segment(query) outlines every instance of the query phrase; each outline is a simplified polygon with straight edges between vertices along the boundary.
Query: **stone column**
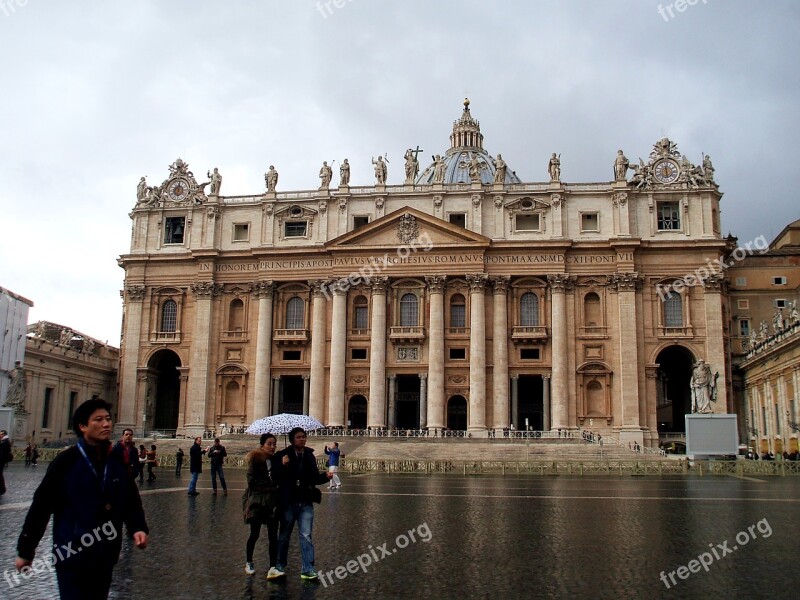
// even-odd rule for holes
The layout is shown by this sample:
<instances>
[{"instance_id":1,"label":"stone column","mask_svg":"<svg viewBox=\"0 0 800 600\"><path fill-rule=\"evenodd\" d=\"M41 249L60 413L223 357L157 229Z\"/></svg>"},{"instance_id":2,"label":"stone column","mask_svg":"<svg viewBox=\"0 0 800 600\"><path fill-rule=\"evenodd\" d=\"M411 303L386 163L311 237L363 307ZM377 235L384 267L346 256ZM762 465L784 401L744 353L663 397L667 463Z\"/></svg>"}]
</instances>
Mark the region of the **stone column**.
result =
<instances>
[{"instance_id":1,"label":"stone column","mask_svg":"<svg viewBox=\"0 0 800 600\"><path fill-rule=\"evenodd\" d=\"M542 424L543 431L550 431L551 413L550 381L551 379L550 375L546 374L542 376L543 382L543 426Z\"/></svg>"},{"instance_id":2,"label":"stone column","mask_svg":"<svg viewBox=\"0 0 800 600\"><path fill-rule=\"evenodd\" d=\"M493 279L493 406L493 428L508 428L509 399L508 379L508 340L507 289L511 277L504 276Z\"/></svg>"},{"instance_id":3,"label":"stone column","mask_svg":"<svg viewBox=\"0 0 800 600\"><path fill-rule=\"evenodd\" d=\"M258 419L270 414L270 375L272 346L273 300L274 284L270 281L255 281L253 285L253 296L258 299L258 318L256 348L254 398L252 420Z\"/></svg>"},{"instance_id":4,"label":"stone column","mask_svg":"<svg viewBox=\"0 0 800 600\"><path fill-rule=\"evenodd\" d=\"M323 289L323 281L308 281L312 291L312 313L310 387L310 397L307 405L304 401L304 413L322 422L324 418L325 390L326 323L326 300Z\"/></svg>"},{"instance_id":5,"label":"stone column","mask_svg":"<svg viewBox=\"0 0 800 600\"><path fill-rule=\"evenodd\" d=\"M388 400L388 428L391 429L396 426L396 375L392 374L388 376L389 385Z\"/></svg>"},{"instance_id":6,"label":"stone column","mask_svg":"<svg viewBox=\"0 0 800 600\"><path fill-rule=\"evenodd\" d=\"M118 420L117 428L134 427L136 420L137 388L137 373L139 350L141 346L141 332L143 305L146 289L145 285L126 285L124 290L125 308L125 330L122 347L121 367L122 371Z\"/></svg>"},{"instance_id":7,"label":"stone column","mask_svg":"<svg viewBox=\"0 0 800 600\"><path fill-rule=\"evenodd\" d=\"M326 423L328 426L339 427L344 426L345 422L344 406L345 388L346 333L347 317L347 291L333 285L332 332L328 403L328 418Z\"/></svg>"},{"instance_id":8,"label":"stone column","mask_svg":"<svg viewBox=\"0 0 800 600\"><path fill-rule=\"evenodd\" d=\"M511 377L511 425L516 431L518 428L518 387L519 377L515 375Z\"/></svg>"},{"instance_id":9,"label":"stone column","mask_svg":"<svg viewBox=\"0 0 800 600\"><path fill-rule=\"evenodd\" d=\"M568 408L569 393L568 386L568 351L567 338L568 332L566 308L566 291L573 283L572 279L566 274L548 275L548 280L551 290L551 312L552 394L552 429L569 429Z\"/></svg>"},{"instance_id":10,"label":"stone column","mask_svg":"<svg viewBox=\"0 0 800 600\"><path fill-rule=\"evenodd\" d=\"M444 304L443 299L446 276L427 276L426 280L430 299L430 316L428 350L428 378L429 384L427 417L429 422L429 426L433 428L444 428L445 379L444 374Z\"/></svg>"},{"instance_id":11,"label":"stone column","mask_svg":"<svg viewBox=\"0 0 800 600\"><path fill-rule=\"evenodd\" d=\"M616 273L608 278L612 293L616 291L618 298L619 342L619 362L620 368L619 389L621 397L621 419L617 421L621 428L620 442L634 441L643 444L640 422L640 406L639 383L638 322L636 300L636 291L642 285L637 273Z\"/></svg>"},{"instance_id":12,"label":"stone column","mask_svg":"<svg viewBox=\"0 0 800 600\"><path fill-rule=\"evenodd\" d=\"M370 370L368 410L368 427L386 427L386 374L385 370L386 354L386 297L389 278L381 277L372 278L371 311Z\"/></svg>"},{"instance_id":13,"label":"stone column","mask_svg":"<svg viewBox=\"0 0 800 600\"><path fill-rule=\"evenodd\" d=\"M212 298L220 294L223 286L210 282L198 282L191 285L191 290L194 296L194 328L192 338L188 392L189 403L185 425L185 433L193 437L202 434L207 424L207 417L209 377L209 351L211 339L212 305Z\"/></svg>"},{"instance_id":14,"label":"stone column","mask_svg":"<svg viewBox=\"0 0 800 600\"><path fill-rule=\"evenodd\" d=\"M712 373L719 373L716 390L717 396L717 401L710 404L714 413L723 413L734 412L732 405L729 401L727 379L727 355L725 346L726 342L722 335L709 335L706 340L707 356L705 360L712 368ZM705 327L708 332L723 332L723 312L722 308L723 302L722 293L723 277L719 275L712 275L705 278L702 283L704 290Z\"/></svg>"},{"instance_id":15,"label":"stone column","mask_svg":"<svg viewBox=\"0 0 800 600\"><path fill-rule=\"evenodd\" d=\"M281 380L280 376L273 378L272 410L272 415L279 414L280 410L280 390Z\"/></svg>"},{"instance_id":16,"label":"stone column","mask_svg":"<svg viewBox=\"0 0 800 600\"><path fill-rule=\"evenodd\" d=\"M309 415L310 405L310 389L311 377L308 375L303 375L303 404L302 413L305 415Z\"/></svg>"},{"instance_id":17,"label":"stone column","mask_svg":"<svg viewBox=\"0 0 800 600\"><path fill-rule=\"evenodd\" d=\"M428 373L419 373L420 383L420 400L419 423L419 428L423 429L427 427L427 383Z\"/></svg>"},{"instance_id":18,"label":"stone column","mask_svg":"<svg viewBox=\"0 0 800 600\"><path fill-rule=\"evenodd\" d=\"M468 275L467 280L470 287L470 390L468 430L473 431L486 430L485 419L486 380L485 331L485 290L487 279L485 274Z\"/></svg>"}]
</instances>

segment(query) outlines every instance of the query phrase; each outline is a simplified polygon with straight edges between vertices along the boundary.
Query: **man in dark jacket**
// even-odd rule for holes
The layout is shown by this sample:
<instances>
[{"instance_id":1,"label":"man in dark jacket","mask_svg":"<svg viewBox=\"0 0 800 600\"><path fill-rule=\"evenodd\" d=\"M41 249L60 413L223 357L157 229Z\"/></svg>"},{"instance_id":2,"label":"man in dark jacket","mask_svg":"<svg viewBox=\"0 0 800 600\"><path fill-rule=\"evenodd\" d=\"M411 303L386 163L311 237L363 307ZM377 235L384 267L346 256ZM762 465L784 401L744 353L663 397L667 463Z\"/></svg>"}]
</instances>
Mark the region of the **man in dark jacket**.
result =
<instances>
[{"instance_id":1,"label":"man in dark jacket","mask_svg":"<svg viewBox=\"0 0 800 600\"><path fill-rule=\"evenodd\" d=\"M225 447L221 445L220 438L215 438L213 445L209 447L207 451L210 460L213 495L217 494L217 477L218 475L225 495L228 493L226 481L224 476L223 465L224 460L227 455Z\"/></svg>"},{"instance_id":2,"label":"man in dark jacket","mask_svg":"<svg viewBox=\"0 0 800 600\"><path fill-rule=\"evenodd\" d=\"M188 490L188 496L196 496L200 494L196 490L196 486L199 475L202 473L202 458L206 451L201 448L201 444L202 438L198 436L194 439L194 443L190 449L190 468L191 478Z\"/></svg>"},{"instance_id":3,"label":"man in dark jacket","mask_svg":"<svg viewBox=\"0 0 800 600\"><path fill-rule=\"evenodd\" d=\"M276 454L272 461L279 487L280 503L280 530L278 544L277 571L284 575L288 557L288 545L295 522L298 523L302 562L301 579L314 581L319 579L315 569L315 557L312 539L313 515L314 515L313 502L321 502L321 493L315 486L326 483L333 475L329 473L320 474L312 449L306 447L306 433L302 428L296 427L289 432L290 447Z\"/></svg>"},{"instance_id":4,"label":"man in dark jacket","mask_svg":"<svg viewBox=\"0 0 800 600\"><path fill-rule=\"evenodd\" d=\"M93 399L80 404L73 417L73 429L79 438L78 443L56 456L35 493L18 541L16 569L38 572L34 562L35 551L53 514L53 551L40 559L46 566L55 566L61 599L103 599L108 597L114 566L118 560L122 542L121 535L123 522L138 548L147 547L149 532L137 487L121 460L110 453L111 418L110 413L111 405L100 399Z\"/></svg>"},{"instance_id":5,"label":"man in dark jacket","mask_svg":"<svg viewBox=\"0 0 800 600\"><path fill-rule=\"evenodd\" d=\"M0 495L6 494L6 486L3 472L6 466L12 459L12 450L10 440L7 434L6 430L0 430Z\"/></svg>"},{"instance_id":6,"label":"man in dark jacket","mask_svg":"<svg viewBox=\"0 0 800 600\"><path fill-rule=\"evenodd\" d=\"M136 477L138 470L138 456L133 438L133 429L127 428L123 430L122 439L114 445L111 452L124 463L128 471L132 478Z\"/></svg>"}]
</instances>

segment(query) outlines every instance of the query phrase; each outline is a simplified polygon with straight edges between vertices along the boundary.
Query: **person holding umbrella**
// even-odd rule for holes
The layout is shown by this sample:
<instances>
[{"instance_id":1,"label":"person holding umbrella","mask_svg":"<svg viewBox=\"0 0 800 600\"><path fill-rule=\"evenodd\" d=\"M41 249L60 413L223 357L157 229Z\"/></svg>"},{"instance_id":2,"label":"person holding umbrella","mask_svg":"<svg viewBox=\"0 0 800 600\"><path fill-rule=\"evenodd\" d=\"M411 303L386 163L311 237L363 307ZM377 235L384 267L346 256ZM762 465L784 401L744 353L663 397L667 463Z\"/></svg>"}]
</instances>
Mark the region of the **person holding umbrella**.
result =
<instances>
[{"instance_id":1,"label":"person holding umbrella","mask_svg":"<svg viewBox=\"0 0 800 600\"><path fill-rule=\"evenodd\" d=\"M321 503L321 492L316 486L325 483L332 477L332 473L320 473L312 450L306 447L306 431L300 427L294 427L289 433L290 446L275 455L273 465L279 488L280 503L280 531L278 539L278 552L276 570L283 576L288 560L288 544L296 521L298 525L302 563L301 580L318 581L318 575L315 569L315 557L312 534L314 512L313 503Z\"/></svg>"}]
</instances>

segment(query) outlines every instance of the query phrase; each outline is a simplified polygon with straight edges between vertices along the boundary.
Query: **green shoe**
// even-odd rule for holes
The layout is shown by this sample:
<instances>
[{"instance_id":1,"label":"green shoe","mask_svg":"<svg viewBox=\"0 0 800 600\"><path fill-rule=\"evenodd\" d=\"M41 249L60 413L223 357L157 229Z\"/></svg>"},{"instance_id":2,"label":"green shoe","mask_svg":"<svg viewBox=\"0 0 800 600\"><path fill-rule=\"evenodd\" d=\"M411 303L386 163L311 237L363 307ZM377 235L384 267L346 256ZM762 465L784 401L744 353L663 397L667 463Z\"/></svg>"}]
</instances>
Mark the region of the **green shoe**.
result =
<instances>
[{"instance_id":1,"label":"green shoe","mask_svg":"<svg viewBox=\"0 0 800 600\"><path fill-rule=\"evenodd\" d=\"M301 573L301 576L300 576L302 580L306 580L315 581L319 579L317 574L315 570L311 570L306 572Z\"/></svg>"}]
</instances>

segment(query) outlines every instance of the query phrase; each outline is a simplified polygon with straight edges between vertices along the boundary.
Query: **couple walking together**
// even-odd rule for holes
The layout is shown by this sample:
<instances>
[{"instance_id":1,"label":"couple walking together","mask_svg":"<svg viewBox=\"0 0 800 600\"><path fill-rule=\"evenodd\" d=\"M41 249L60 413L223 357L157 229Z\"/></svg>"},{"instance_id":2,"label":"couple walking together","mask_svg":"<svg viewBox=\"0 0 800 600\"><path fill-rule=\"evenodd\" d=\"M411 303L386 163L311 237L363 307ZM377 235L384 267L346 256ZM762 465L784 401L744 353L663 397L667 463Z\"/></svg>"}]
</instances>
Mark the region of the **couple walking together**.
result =
<instances>
[{"instance_id":1,"label":"couple walking together","mask_svg":"<svg viewBox=\"0 0 800 600\"><path fill-rule=\"evenodd\" d=\"M314 511L313 504L321 502L321 493L316 486L327 482L334 474L319 472L313 452L306 448L306 432L298 427L291 430L289 434L290 446L276 454L277 440L273 434L262 434L260 441L260 447L247 455L247 487L243 496L244 522L250 525L250 534L247 541L245 572L250 575L255 573L253 555L262 525L267 525L270 566L266 579L277 579L284 576L288 558L288 544L296 522L298 526L302 563L301 578L305 580L317 580L312 532Z\"/></svg>"}]
</instances>

